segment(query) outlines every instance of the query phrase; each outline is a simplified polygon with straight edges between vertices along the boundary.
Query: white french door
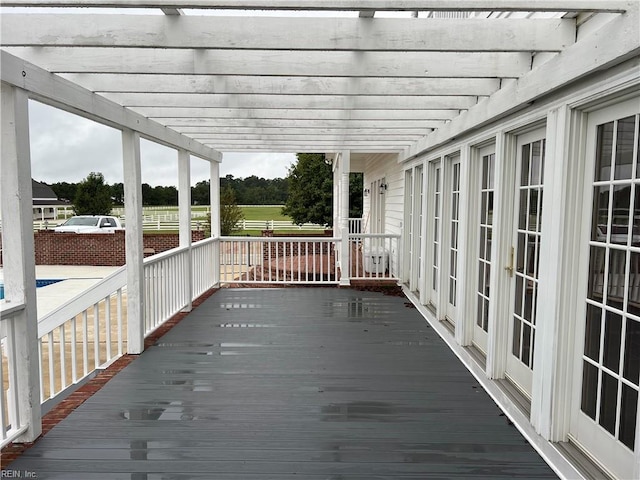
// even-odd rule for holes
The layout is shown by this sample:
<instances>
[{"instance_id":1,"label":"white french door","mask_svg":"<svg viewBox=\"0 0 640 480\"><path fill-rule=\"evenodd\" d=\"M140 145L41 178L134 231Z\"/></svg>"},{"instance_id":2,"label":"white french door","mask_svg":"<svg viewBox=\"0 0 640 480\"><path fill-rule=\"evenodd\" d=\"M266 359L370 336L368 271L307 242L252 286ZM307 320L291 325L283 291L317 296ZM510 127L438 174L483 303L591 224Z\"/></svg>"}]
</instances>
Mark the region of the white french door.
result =
<instances>
[{"instance_id":1,"label":"white french door","mask_svg":"<svg viewBox=\"0 0 640 480\"><path fill-rule=\"evenodd\" d=\"M419 293L421 289L422 281L422 247L423 189L423 166L419 165L405 172L405 227L404 232L405 236L404 275L404 280L411 291Z\"/></svg>"},{"instance_id":2,"label":"white french door","mask_svg":"<svg viewBox=\"0 0 640 480\"><path fill-rule=\"evenodd\" d=\"M448 201L448 213L447 224L442 226L447 229L447 244L443 246L443 256L446 269L446 277L445 282L446 294L445 317L449 322L455 325L457 318L458 263L459 251L460 176L460 156L457 155L449 160L448 166L450 170L448 177L449 188L446 194L449 196Z\"/></svg>"},{"instance_id":3,"label":"white french door","mask_svg":"<svg viewBox=\"0 0 640 480\"><path fill-rule=\"evenodd\" d=\"M478 271L475 294L476 307L476 320L474 324L472 343L486 355L489 317L489 307L491 299L490 282L492 267L491 249L492 245L493 233L494 194L495 184L494 176L495 168L495 145L480 150L479 154L481 162L481 174L476 181L480 184L478 203L479 209L478 235L479 243L474 253Z\"/></svg>"},{"instance_id":4,"label":"white french door","mask_svg":"<svg viewBox=\"0 0 640 480\"><path fill-rule=\"evenodd\" d=\"M442 204L442 176L441 161L430 162L430 224L428 229L429 233L427 241L428 253L428 271L426 272L428 276L428 303L437 308L439 303L438 299L440 290L441 256Z\"/></svg>"},{"instance_id":5,"label":"white french door","mask_svg":"<svg viewBox=\"0 0 640 480\"><path fill-rule=\"evenodd\" d=\"M507 356L506 375L526 396L531 396L532 377L536 327L536 315L539 286L538 271L539 273L543 188L545 148L544 128L530 133L518 136L517 143L514 209L514 235L510 254L511 264L509 268L512 276L511 289L511 311L509 321L509 336L510 348Z\"/></svg>"},{"instance_id":6,"label":"white french door","mask_svg":"<svg viewBox=\"0 0 640 480\"><path fill-rule=\"evenodd\" d=\"M634 450L638 444L638 399L640 387L640 154L640 111L638 98L588 115L586 158L588 178L586 184L591 186L586 204L591 204L591 219L585 221L585 230L590 223L589 233L585 235L584 263L588 265L586 285L578 311L582 316L577 358L575 368L576 390L571 427L571 437L601 461L617 478L632 478L640 472L633 470Z\"/></svg>"}]
</instances>

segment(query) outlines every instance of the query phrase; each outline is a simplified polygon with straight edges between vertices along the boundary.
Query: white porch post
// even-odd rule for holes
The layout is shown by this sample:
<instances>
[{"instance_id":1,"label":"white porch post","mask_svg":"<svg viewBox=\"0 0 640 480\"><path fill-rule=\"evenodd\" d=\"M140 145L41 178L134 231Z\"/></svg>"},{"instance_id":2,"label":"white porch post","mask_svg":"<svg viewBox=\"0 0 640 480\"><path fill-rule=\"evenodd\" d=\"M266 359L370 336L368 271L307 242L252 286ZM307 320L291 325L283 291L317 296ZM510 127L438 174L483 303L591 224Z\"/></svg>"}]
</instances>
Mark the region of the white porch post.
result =
<instances>
[{"instance_id":1,"label":"white porch post","mask_svg":"<svg viewBox=\"0 0 640 480\"><path fill-rule=\"evenodd\" d=\"M339 194L340 190L339 181L339 171L340 155L335 153L332 166L333 178L333 223L334 237L340 237L340 201Z\"/></svg>"},{"instance_id":2,"label":"white porch post","mask_svg":"<svg viewBox=\"0 0 640 480\"><path fill-rule=\"evenodd\" d=\"M210 161L210 236L216 238L220 238L220 182L219 173L220 167L218 162L214 161ZM217 286L220 282L220 256L220 243L218 242L214 245L213 254L213 284Z\"/></svg>"},{"instance_id":3,"label":"white porch post","mask_svg":"<svg viewBox=\"0 0 640 480\"><path fill-rule=\"evenodd\" d=\"M30 146L29 139L28 97L24 90L2 83L0 87L1 103L1 151L0 176L3 229L2 228L5 293L6 302L26 306L14 319L15 331L16 377L15 382L18 400L18 412L21 424L28 424L28 429L16 440L20 442L32 442L42 433L41 417L35 276Z\"/></svg>"},{"instance_id":4,"label":"white porch post","mask_svg":"<svg viewBox=\"0 0 640 480\"><path fill-rule=\"evenodd\" d=\"M536 326L531 413L531 421L535 429L542 437L551 441L565 441L569 432L572 406L572 366L575 358L576 306L575 272L580 253L575 247L579 240L580 229L574 228L581 216L581 203L573 199L581 199L584 186L585 166L580 150L582 129L587 116L579 112L572 112L567 105L549 112L547 119L545 165L542 230L540 250L547 256L546 262L540 262L540 290L537 297L545 300L537 305L537 318L541 319Z\"/></svg>"},{"instance_id":5,"label":"white porch post","mask_svg":"<svg viewBox=\"0 0 640 480\"><path fill-rule=\"evenodd\" d=\"M463 346L470 345L472 340L473 323L468 320L475 318L476 297L474 288L474 281L477 281L477 276L468 274L473 271L475 249L467 247L476 243L470 242L474 237L470 229L472 214L475 210L473 206L477 199L476 189L472 187L472 179L471 150L469 145L465 144L461 149L460 156L460 184L459 221L458 244L467 246L458 250L458 285L456 302L458 306L458 319L455 330L456 341Z\"/></svg>"},{"instance_id":6,"label":"white porch post","mask_svg":"<svg viewBox=\"0 0 640 480\"><path fill-rule=\"evenodd\" d=\"M191 231L191 187L190 164L190 156L189 152L183 149L178 149L178 191L179 195L178 199L179 207L179 246L188 248L187 258L184 265L184 283L187 295L186 304L182 311L192 311L193 292L192 277L192 255L191 246L192 242Z\"/></svg>"},{"instance_id":7,"label":"white porch post","mask_svg":"<svg viewBox=\"0 0 640 480\"><path fill-rule=\"evenodd\" d=\"M210 198L211 220L211 231L210 235L213 237L220 237L220 178L219 173L220 167L218 162L212 161L210 163Z\"/></svg>"},{"instance_id":8,"label":"white porch post","mask_svg":"<svg viewBox=\"0 0 640 480\"><path fill-rule=\"evenodd\" d=\"M125 235L126 241L127 293L128 354L140 354L144 349L145 324L143 246L141 169L140 156L140 133L125 128L122 133L123 151L124 197L126 225Z\"/></svg>"},{"instance_id":9,"label":"white porch post","mask_svg":"<svg viewBox=\"0 0 640 480\"><path fill-rule=\"evenodd\" d=\"M513 191L513 179L515 175L515 162L509 162L510 153L514 151L514 141L513 137L503 132L498 132L496 140L495 178L496 192L494 198L494 221L493 228L494 234L491 251L492 265L492 272L490 282L490 289L492 297L489 308L486 372L488 377L492 379L503 378L506 370L508 337L508 322L503 320L509 318L509 299L511 279L505 268L510 262L510 254L512 243L512 223L504 211L510 211L509 205L513 197L507 193Z\"/></svg>"},{"instance_id":10,"label":"white porch post","mask_svg":"<svg viewBox=\"0 0 640 480\"><path fill-rule=\"evenodd\" d=\"M341 238L340 261L341 270L340 285L350 285L350 280L349 276L350 264L349 219L349 184L350 162L350 151L346 150L341 152L340 157L339 170L340 188L339 192L340 216L340 223L339 228L341 232Z\"/></svg>"}]
</instances>

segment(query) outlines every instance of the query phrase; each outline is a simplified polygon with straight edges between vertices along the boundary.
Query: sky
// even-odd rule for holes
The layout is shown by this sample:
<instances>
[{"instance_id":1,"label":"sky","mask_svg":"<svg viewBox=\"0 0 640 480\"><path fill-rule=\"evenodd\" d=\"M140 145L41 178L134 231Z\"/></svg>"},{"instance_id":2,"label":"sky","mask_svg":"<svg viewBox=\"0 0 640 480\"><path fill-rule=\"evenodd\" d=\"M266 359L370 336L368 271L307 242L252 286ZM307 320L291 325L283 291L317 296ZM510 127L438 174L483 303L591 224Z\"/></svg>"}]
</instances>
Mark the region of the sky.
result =
<instances>
[{"instance_id":1,"label":"sky","mask_svg":"<svg viewBox=\"0 0 640 480\"><path fill-rule=\"evenodd\" d=\"M92 172L99 172L103 174L107 183L111 184L123 181L122 151L120 131L35 101L29 103L32 179L49 184L59 182L77 183ZM232 175L237 178L245 178L252 175L265 178L286 178L290 166L295 162L295 155L288 153L225 153L220 168L220 176ZM142 182L154 186L178 186L177 151L144 139L141 143ZM191 162L191 179L193 184L210 178L208 162L193 156Z\"/></svg>"}]
</instances>

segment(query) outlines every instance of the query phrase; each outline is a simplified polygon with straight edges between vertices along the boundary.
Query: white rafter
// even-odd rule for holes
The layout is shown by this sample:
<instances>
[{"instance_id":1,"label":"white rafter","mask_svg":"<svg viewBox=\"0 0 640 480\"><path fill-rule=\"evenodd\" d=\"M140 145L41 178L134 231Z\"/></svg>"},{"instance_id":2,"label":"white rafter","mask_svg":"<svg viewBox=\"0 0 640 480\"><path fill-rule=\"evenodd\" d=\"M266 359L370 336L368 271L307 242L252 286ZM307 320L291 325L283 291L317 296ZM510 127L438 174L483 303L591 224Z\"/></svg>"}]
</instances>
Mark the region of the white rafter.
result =
<instances>
[{"instance_id":1,"label":"white rafter","mask_svg":"<svg viewBox=\"0 0 640 480\"><path fill-rule=\"evenodd\" d=\"M169 8L267 10L349 11L457 11L528 11L623 12L632 7L633 0L320 0L165 0L3 0L4 6L66 7L89 6L115 8Z\"/></svg>"},{"instance_id":2,"label":"white rafter","mask_svg":"<svg viewBox=\"0 0 640 480\"><path fill-rule=\"evenodd\" d=\"M5 50L55 74L61 82L120 108L178 135L179 140L212 146L220 150L398 152L401 159L416 155L525 105L574 80L638 55L638 2L618 0L415 0L172 0L7 0L2 6L82 6L162 9L165 15L30 13L5 13L0 18L0 42ZM375 12L412 11L467 12L485 13L465 18L380 18ZM293 10L335 12L335 16L262 15L257 10ZM251 10L232 15L195 15L190 8ZM592 24L590 13L613 12ZM491 11L517 12L497 18L486 18ZM347 17L340 11L359 13L359 17ZM533 16L525 12L553 12Z\"/></svg>"},{"instance_id":3,"label":"white rafter","mask_svg":"<svg viewBox=\"0 0 640 480\"><path fill-rule=\"evenodd\" d=\"M6 14L1 17L0 41L4 46L45 46L122 47L239 50L290 50L293 44L296 50L331 51L379 51L418 52L423 51L446 52L560 51L575 41L575 19L492 19L487 29L487 19L392 19L322 18L184 16L124 15L85 15L82 22L75 21L77 15L25 14Z\"/></svg>"}]
</instances>

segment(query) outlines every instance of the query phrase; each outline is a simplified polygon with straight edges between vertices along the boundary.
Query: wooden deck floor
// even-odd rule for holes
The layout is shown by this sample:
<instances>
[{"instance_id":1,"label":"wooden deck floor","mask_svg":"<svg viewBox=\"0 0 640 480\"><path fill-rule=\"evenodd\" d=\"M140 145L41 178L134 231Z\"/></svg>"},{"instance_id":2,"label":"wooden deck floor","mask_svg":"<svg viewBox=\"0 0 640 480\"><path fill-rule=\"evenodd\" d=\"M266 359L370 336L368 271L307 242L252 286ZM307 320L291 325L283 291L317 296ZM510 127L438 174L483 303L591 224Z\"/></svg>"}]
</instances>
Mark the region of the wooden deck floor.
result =
<instances>
[{"instance_id":1,"label":"wooden deck floor","mask_svg":"<svg viewBox=\"0 0 640 480\"><path fill-rule=\"evenodd\" d=\"M405 298L338 288L300 288L296 289L225 289L216 293L155 344L7 468L26 474L33 472L38 479L179 480L194 479L247 480L329 479L334 480L497 478L557 478L552 471L521 436L414 308L408 308Z\"/></svg>"}]
</instances>

